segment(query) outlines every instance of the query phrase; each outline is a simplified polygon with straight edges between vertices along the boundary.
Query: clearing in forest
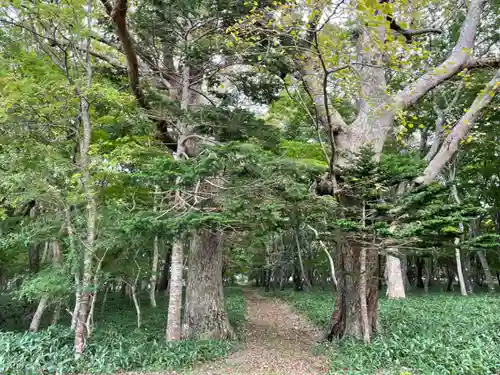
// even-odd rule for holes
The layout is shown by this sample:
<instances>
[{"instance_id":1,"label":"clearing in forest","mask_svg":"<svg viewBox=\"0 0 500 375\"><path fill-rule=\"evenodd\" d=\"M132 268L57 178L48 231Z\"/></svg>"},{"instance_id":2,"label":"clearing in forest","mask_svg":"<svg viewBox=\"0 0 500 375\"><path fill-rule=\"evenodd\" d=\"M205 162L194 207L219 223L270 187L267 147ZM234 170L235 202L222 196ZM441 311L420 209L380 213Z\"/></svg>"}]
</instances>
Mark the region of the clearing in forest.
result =
<instances>
[{"instance_id":1,"label":"clearing in forest","mask_svg":"<svg viewBox=\"0 0 500 375\"><path fill-rule=\"evenodd\" d=\"M245 346L228 357L214 362L205 363L194 369L186 371L184 375L220 375L224 374L243 375L308 375L327 374L329 366L326 357L312 355L312 348L320 336L320 332L307 320L296 313L284 302L275 298L267 298L260 296L256 290L246 289L244 293L247 300L247 319L245 335L246 339Z\"/></svg>"}]
</instances>

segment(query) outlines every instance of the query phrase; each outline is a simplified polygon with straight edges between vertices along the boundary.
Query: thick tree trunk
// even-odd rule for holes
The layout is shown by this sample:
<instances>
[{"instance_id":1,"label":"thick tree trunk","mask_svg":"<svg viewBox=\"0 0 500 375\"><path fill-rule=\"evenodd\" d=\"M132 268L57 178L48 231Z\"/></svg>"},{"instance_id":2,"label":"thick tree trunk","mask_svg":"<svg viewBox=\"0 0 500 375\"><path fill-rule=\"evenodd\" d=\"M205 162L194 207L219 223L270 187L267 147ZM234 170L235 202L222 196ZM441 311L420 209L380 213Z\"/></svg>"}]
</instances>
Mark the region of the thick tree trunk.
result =
<instances>
[{"instance_id":1,"label":"thick tree trunk","mask_svg":"<svg viewBox=\"0 0 500 375\"><path fill-rule=\"evenodd\" d=\"M406 297L405 292L404 283L402 273L401 261L399 257L392 255L389 252L386 257L386 267L385 271L387 286L387 290L386 294L389 299L398 299ZM389 249L390 252L397 252L397 249Z\"/></svg>"},{"instance_id":2,"label":"thick tree trunk","mask_svg":"<svg viewBox=\"0 0 500 375\"><path fill-rule=\"evenodd\" d=\"M180 340L181 336L181 314L183 278L183 267L184 241L181 239L176 239L172 245L171 258L170 283L168 314L166 333L166 340L171 341Z\"/></svg>"},{"instance_id":3,"label":"thick tree trunk","mask_svg":"<svg viewBox=\"0 0 500 375\"><path fill-rule=\"evenodd\" d=\"M37 308L33 316L32 320L30 324L29 329L31 332L38 332L43 314L48 304L49 299L49 295L44 295L40 300Z\"/></svg>"},{"instance_id":4,"label":"thick tree trunk","mask_svg":"<svg viewBox=\"0 0 500 375\"><path fill-rule=\"evenodd\" d=\"M228 320L224 301L222 277L223 250L222 246L223 234L219 232L212 232L205 229L194 234L191 240L188 274L188 284L186 290L185 310L182 329L183 338L196 339L226 339L232 337L233 333Z\"/></svg>"},{"instance_id":5,"label":"thick tree trunk","mask_svg":"<svg viewBox=\"0 0 500 375\"><path fill-rule=\"evenodd\" d=\"M337 275L338 288L335 309L332 314L326 336L328 340L345 337L352 337L358 339L370 340L378 327L378 296L377 253L376 249L366 249L366 258L362 255L362 249L359 244L350 242L339 246L337 253L338 260ZM362 279L361 275L366 275ZM364 263L362 258L366 259Z\"/></svg>"},{"instance_id":6,"label":"thick tree trunk","mask_svg":"<svg viewBox=\"0 0 500 375\"><path fill-rule=\"evenodd\" d=\"M478 256L485 274L486 282L488 286L489 292L491 293L495 292L495 284L494 279L485 254L484 251L478 251Z\"/></svg>"}]
</instances>

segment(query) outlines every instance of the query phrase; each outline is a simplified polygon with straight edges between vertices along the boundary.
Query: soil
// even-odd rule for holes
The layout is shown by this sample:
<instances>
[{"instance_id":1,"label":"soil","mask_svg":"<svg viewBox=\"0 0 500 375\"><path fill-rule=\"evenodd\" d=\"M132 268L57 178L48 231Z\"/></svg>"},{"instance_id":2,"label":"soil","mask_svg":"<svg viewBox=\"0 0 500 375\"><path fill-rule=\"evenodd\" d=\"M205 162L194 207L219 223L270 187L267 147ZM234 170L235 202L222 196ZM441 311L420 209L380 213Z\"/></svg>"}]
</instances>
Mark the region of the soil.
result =
<instances>
[{"instance_id":1,"label":"soil","mask_svg":"<svg viewBox=\"0 0 500 375\"><path fill-rule=\"evenodd\" d=\"M227 358L213 362L205 363L191 370L186 371L182 375L221 375L225 374L240 375L311 375L328 374L328 360L322 356L316 356L312 354L312 349L321 336L320 331L304 318L296 313L284 302L275 298L261 297L256 290L246 289L244 293L247 301L247 322L245 330L245 345Z\"/></svg>"}]
</instances>

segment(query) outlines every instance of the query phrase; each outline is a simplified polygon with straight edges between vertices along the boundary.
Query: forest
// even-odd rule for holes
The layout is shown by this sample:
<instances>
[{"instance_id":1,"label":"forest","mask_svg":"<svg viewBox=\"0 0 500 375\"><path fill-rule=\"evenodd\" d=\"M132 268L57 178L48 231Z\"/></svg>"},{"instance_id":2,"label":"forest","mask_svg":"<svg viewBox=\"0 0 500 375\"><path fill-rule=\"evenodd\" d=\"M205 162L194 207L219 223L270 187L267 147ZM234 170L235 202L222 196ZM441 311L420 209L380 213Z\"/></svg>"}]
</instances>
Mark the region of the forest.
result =
<instances>
[{"instance_id":1,"label":"forest","mask_svg":"<svg viewBox=\"0 0 500 375\"><path fill-rule=\"evenodd\" d=\"M500 0L0 0L0 375L81 374L306 375L310 374L407 375L500 375L500 47Z\"/></svg>"}]
</instances>

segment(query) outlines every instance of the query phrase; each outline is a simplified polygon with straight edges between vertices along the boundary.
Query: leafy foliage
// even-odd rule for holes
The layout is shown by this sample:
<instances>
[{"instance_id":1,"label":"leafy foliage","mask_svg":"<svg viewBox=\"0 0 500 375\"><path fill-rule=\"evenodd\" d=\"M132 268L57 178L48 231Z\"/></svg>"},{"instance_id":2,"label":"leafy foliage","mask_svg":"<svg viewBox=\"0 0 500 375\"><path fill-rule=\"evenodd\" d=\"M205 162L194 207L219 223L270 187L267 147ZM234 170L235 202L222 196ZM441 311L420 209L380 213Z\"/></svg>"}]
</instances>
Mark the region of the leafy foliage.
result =
<instances>
[{"instance_id":1,"label":"leafy foliage","mask_svg":"<svg viewBox=\"0 0 500 375\"><path fill-rule=\"evenodd\" d=\"M396 374L404 372L414 375L423 375L452 374L457 375L474 374L491 374L497 371L500 358L497 348L500 342L497 332L500 328L500 324L496 318L500 303L499 298L480 295L464 299L457 296L436 294L429 296L415 296L402 300L381 300L381 315L384 332L369 345L347 340L339 342L332 352L332 369L334 373L345 369L344 373L361 375L369 373ZM334 299L331 293L319 292L308 294L286 291L280 295L320 327L325 327L329 320Z\"/></svg>"},{"instance_id":2,"label":"leafy foliage","mask_svg":"<svg viewBox=\"0 0 500 375\"><path fill-rule=\"evenodd\" d=\"M165 343L164 334L167 307L165 300L159 300L159 308L148 307L146 297L143 301L146 307L142 307L143 323L142 328L137 328L134 309L131 302L118 295L110 295L104 309L97 314L99 324L84 356L81 360L74 360L73 346L74 334L67 326L58 325L49 327L39 333L21 332L0 332L0 372L11 375L48 373L53 374L63 374L75 372L98 374L135 370L152 371L159 370L163 371L179 369L191 366L198 362L210 360L227 355L236 343L225 341L184 341ZM238 330L245 321L245 302L240 289L232 288L228 291L226 304L230 321ZM18 311L17 306L11 306Z\"/></svg>"}]
</instances>

